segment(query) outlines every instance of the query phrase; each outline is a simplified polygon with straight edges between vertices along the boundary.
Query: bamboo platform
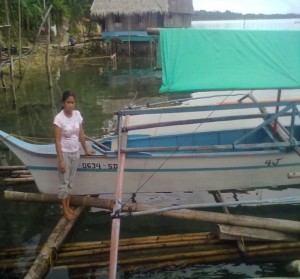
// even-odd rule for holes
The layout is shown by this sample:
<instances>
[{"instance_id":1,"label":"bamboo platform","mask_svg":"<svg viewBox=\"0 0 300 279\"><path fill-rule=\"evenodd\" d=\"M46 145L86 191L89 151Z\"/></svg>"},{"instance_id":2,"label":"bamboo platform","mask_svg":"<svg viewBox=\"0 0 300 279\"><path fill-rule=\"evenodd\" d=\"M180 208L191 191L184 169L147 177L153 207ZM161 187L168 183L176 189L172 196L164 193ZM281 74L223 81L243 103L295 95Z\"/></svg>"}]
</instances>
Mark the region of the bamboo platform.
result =
<instances>
[{"instance_id":1,"label":"bamboo platform","mask_svg":"<svg viewBox=\"0 0 300 279\"><path fill-rule=\"evenodd\" d=\"M244 242L243 252L235 241L228 241L220 240L217 234L206 232L199 233L177 234L120 239L119 246L118 267L118 271L123 273L145 271L170 267L172 266L183 267L187 265L200 264L214 264L228 262L244 262L291 261L300 257L300 242L267 242L263 244L250 242ZM87 275L91 276L108 275L110 243L109 239L101 241L73 243L69 243L62 245L61 250L54 255L51 260L52 264L51 271L68 269L70 273L74 272L77 275L69 278L86 278ZM20 275L26 274L33 263L37 254L45 247L23 247L2 249L0 253L0 269L12 270L18 267L18 272L22 270ZM93 272L90 270L98 270Z\"/></svg>"},{"instance_id":2,"label":"bamboo platform","mask_svg":"<svg viewBox=\"0 0 300 279\"><path fill-rule=\"evenodd\" d=\"M118 253L116 261L116 272L126 273L165 268L173 266L183 267L187 265L200 264L211 264L229 262L247 262L294 261L300 258L300 240L298 236L300 231L300 222L290 220L286 220L229 214L229 212L221 213L183 209L157 213L161 216L214 223L219 226L219 232L203 232L184 234L137 237L118 240ZM75 273L69 278L83 278L87 276L108 276L111 265L110 256L113 237L111 241L105 240L93 242L71 243L62 245L62 240L53 242L50 247L55 247L55 253L45 253L50 251L44 246L40 247L24 247L1 249L0 254L0 269L20 272L14 276L22 276L30 274L30 270L38 268L43 271L43 276L27 277L37 279L43 277L50 267L50 271L68 270L69 274ZM59 202L57 195L4 191L4 198L8 200L56 203ZM72 205L91 206L113 211L115 202L111 200L89 197L71 196ZM151 211L154 207L136 203L123 204L122 212ZM65 234L68 230L62 229L58 234ZM53 240L53 235L48 238ZM128 219L129 215L123 217Z\"/></svg>"}]
</instances>

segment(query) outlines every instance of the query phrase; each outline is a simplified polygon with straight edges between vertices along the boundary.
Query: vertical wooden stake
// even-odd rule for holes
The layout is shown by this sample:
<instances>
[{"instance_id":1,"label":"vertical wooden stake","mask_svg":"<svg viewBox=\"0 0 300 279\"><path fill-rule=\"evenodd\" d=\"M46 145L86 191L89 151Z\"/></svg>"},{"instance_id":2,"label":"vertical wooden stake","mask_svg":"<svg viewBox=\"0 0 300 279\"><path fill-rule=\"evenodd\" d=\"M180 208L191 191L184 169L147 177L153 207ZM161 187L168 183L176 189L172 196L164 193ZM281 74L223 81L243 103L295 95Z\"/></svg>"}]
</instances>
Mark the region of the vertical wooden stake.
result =
<instances>
[{"instance_id":1,"label":"vertical wooden stake","mask_svg":"<svg viewBox=\"0 0 300 279\"><path fill-rule=\"evenodd\" d=\"M276 135L278 132L278 118L276 118L274 122L273 131L274 134ZM277 102L280 102L281 96L281 89L278 90L277 98ZM276 112L277 114L279 110L279 106L276 106Z\"/></svg>"},{"instance_id":2,"label":"vertical wooden stake","mask_svg":"<svg viewBox=\"0 0 300 279\"><path fill-rule=\"evenodd\" d=\"M118 252L120 229L120 217L119 213L121 212L122 202L123 183L126 154L125 152L121 152L121 148L125 148L127 144L128 134L127 132L122 133L122 119L119 115L119 133L118 162L118 171L116 187L115 192L115 202L112 217L111 243L110 250L109 278L110 279L115 279L117 271ZM126 126L128 121L129 116L125 116L124 126Z\"/></svg>"}]
</instances>

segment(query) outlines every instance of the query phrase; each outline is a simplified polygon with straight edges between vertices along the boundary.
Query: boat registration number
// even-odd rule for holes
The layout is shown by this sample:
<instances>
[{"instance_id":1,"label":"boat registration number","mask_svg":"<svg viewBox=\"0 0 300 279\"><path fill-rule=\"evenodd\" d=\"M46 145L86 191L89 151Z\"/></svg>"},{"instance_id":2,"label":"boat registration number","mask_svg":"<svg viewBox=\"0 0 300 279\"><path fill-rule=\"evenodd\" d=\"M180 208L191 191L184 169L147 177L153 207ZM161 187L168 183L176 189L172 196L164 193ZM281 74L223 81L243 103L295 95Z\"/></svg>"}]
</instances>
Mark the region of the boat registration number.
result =
<instances>
[{"instance_id":1,"label":"boat registration number","mask_svg":"<svg viewBox=\"0 0 300 279\"><path fill-rule=\"evenodd\" d=\"M87 169L116 169L118 168L118 164L110 164L94 163L82 163L82 168Z\"/></svg>"},{"instance_id":2,"label":"boat registration number","mask_svg":"<svg viewBox=\"0 0 300 279\"><path fill-rule=\"evenodd\" d=\"M282 159L283 158L277 158L279 159L270 160L266 160L265 164L268 166L277 166Z\"/></svg>"}]
</instances>

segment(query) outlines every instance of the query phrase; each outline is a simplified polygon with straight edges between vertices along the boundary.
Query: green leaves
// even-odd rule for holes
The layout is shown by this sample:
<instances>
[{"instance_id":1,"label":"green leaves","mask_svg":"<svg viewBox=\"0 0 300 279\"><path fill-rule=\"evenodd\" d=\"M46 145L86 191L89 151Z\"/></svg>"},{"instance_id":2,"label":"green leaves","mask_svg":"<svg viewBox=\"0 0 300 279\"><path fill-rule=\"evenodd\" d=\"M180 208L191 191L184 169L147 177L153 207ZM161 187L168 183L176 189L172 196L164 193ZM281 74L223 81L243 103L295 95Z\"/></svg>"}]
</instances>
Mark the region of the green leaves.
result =
<instances>
[{"instance_id":1,"label":"green leaves","mask_svg":"<svg viewBox=\"0 0 300 279\"><path fill-rule=\"evenodd\" d=\"M83 16L88 17L90 12L91 1L87 0L7 0L8 10L7 12L5 8L0 9L0 24L7 24L6 13L8 13L13 30L12 34L17 35L18 31L19 19L21 22L22 32L33 33L37 32L39 26L48 7L52 4L51 16L52 22L59 24L63 18L68 18L70 21L70 28L78 22ZM0 7L5 7L5 0L0 0ZM19 18L19 4L21 9L21 18ZM44 3L46 7L44 9Z\"/></svg>"}]
</instances>

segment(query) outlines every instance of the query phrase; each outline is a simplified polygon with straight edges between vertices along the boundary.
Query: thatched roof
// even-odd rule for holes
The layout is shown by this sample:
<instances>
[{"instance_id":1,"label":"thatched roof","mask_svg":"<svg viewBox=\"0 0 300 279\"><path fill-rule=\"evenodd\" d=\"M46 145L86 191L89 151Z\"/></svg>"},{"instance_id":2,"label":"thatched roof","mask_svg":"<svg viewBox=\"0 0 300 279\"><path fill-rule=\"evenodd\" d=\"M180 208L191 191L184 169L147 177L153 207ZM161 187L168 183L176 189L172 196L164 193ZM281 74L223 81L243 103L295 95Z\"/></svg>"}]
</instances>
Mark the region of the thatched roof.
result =
<instances>
[{"instance_id":1,"label":"thatched roof","mask_svg":"<svg viewBox=\"0 0 300 279\"><path fill-rule=\"evenodd\" d=\"M192 14L194 13L193 5L191 0L94 0L91 9L91 15L101 17L105 16L109 14L117 14L130 15L134 14L157 13L165 14L169 13Z\"/></svg>"}]
</instances>

